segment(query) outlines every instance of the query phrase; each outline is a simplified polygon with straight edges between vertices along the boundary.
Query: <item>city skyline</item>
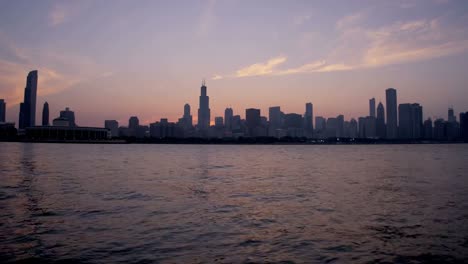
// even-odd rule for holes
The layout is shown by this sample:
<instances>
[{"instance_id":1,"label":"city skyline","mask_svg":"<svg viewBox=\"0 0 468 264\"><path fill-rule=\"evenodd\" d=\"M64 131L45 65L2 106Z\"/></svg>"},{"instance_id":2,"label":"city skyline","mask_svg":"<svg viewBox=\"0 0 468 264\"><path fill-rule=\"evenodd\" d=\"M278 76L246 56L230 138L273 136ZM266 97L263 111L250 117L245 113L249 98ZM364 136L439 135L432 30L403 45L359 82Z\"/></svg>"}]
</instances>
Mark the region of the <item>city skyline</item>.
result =
<instances>
[{"instance_id":1,"label":"city skyline","mask_svg":"<svg viewBox=\"0 0 468 264\"><path fill-rule=\"evenodd\" d=\"M334 1L323 3L300 1L294 3L268 2L255 3L204 1L197 3L186 3L182 8L178 2L142 2L137 5L116 1L111 5L84 1L73 3L50 1L37 2L23 1L6 2L0 13L0 95L7 103L7 121L16 122L24 87L24 73L37 68L40 72L37 106L49 101L51 113L56 113L68 105L78 112L83 125L98 126L106 119L115 119L123 122L131 115L138 115L143 123L149 123L164 117L175 121L180 115L180 106L188 103L195 106L198 92L192 88L204 77L211 88L211 116L223 116L227 106L242 114L244 109L255 107L266 113L270 106L280 105L285 112L304 113L303 102L313 102L315 113L329 117L344 114L346 118L365 116L368 111L366 101L374 97L377 103L386 101L382 90L392 86L398 89L399 102L405 103L418 102L424 106L426 117L445 117L445 111L449 106L461 111L468 103L466 93L468 78L464 72L468 65L467 5L462 1L363 1L352 4L345 1ZM100 15L104 9L109 13L105 19ZM16 13L24 13L24 19L18 20ZM197 114L193 113L193 121L197 123ZM29 30L33 24L36 29L33 33Z\"/></svg>"},{"instance_id":2,"label":"city skyline","mask_svg":"<svg viewBox=\"0 0 468 264\"><path fill-rule=\"evenodd\" d=\"M385 89L385 99L387 111L380 101L376 109L374 97L369 100L369 110L368 115L346 119L343 114L332 117L315 116L315 129L314 125L314 107L312 102L306 102L304 114L283 112L280 106L273 106L268 108L268 117L257 108L246 108L243 120L241 115L234 115L234 110L230 107L225 109L224 116L214 116L214 126L211 120L211 113L207 86L205 80L201 81L197 124L194 126L190 103L183 106L183 114L176 122L172 122L167 118L162 118L158 121L148 123L140 122L139 116L131 116L128 121L128 126L120 125L118 120L110 119L104 120L104 128L78 125L75 118L75 112L68 107L61 111L59 116L50 123L49 118L49 102L44 103L42 114L42 126L36 126L32 120L30 113L35 112L37 86L38 70L28 72L26 79L27 86L24 90L24 99L19 114L19 136L25 135L29 138L83 138L87 136L106 138L157 138L241 138L245 137L254 138L270 137L279 139L284 138L335 139L344 138L348 139L395 140L460 140L466 137L466 112L459 112L459 121L452 106L447 110L447 121L443 118L424 118L423 106L418 103L398 103L397 89L391 88ZM13 123L0 123L7 131L16 130ZM0 119L4 114L5 102L0 98Z\"/></svg>"},{"instance_id":3,"label":"city skyline","mask_svg":"<svg viewBox=\"0 0 468 264\"><path fill-rule=\"evenodd\" d=\"M383 107L382 101L378 101L378 107L376 107L376 102L375 97L369 98L368 115L365 114L360 117L349 117L340 112L338 116L344 120L350 121L366 117L375 119L374 129L378 136L378 132L379 121L385 125L385 138L394 139L399 137L401 131L399 129L401 121L399 117L401 111L400 107L410 107L412 105L419 105L419 103L399 103L397 91L395 88L388 88L384 91L385 95L385 107ZM210 126L217 126L216 118L221 118L224 126L224 121L228 120L226 111L229 111L229 116L237 115L241 117L242 110L238 113L234 111L232 107L226 107L224 111L224 120L222 115L211 116L209 104L209 98L205 78L201 83L199 100L198 101L198 118L194 119L191 113L191 106L188 102L184 104L181 118L177 117L172 120L166 117L160 117L168 122L177 122L186 127L196 126L198 130L206 132ZM23 124L20 128L24 114L29 115L29 112L33 112L37 115L41 115L39 124L45 125L49 125L49 105L47 101L44 102L42 112L38 112L36 107L29 107L28 104L36 106L36 95L38 88L38 70L33 70L28 73L26 80L26 87L24 90L24 101L29 104L21 103L26 105L23 110L19 109L18 123L9 121L16 124L18 128L23 129L27 126L32 126L36 125L32 120L27 123L32 125ZM312 102L305 102L305 110L304 114L298 114L304 117L303 124L304 129L310 131L315 131L315 117L334 119L334 116L314 115L314 106ZM297 114L292 112L287 112L281 111L281 106L268 106L268 122L271 123L273 128L278 128L278 120L280 115L287 114ZM419 121L442 119L451 122L457 122L457 117L453 107L448 107L448 114L439 116L425 116L421 108ZM70 112L68 105L64 110L60 110L59 118L66 118L70 119L70 126L77 126L75 123L74 112ZM5 116L6 102L4 99L0 99L2 111L2 115ZM243 120L247 120L247 110L257 110L261 112L261 108L250 108L245 109ZM107 119L104 121L116 121L121 124L128 120L124 118L123 120L111 119ZM146 122L145 120L142 124L150 124L157 121L157 120ZM138 118L138 115L134 115L129 119ZM458 114L465 113L462 109ZM263 113L262 117L266 117L265 111ZM68 118L70 114L74 117ZM31 117L27 116L28 121ZM406 108L403 112L407 112Z\"/></svg>"}]
</instances>

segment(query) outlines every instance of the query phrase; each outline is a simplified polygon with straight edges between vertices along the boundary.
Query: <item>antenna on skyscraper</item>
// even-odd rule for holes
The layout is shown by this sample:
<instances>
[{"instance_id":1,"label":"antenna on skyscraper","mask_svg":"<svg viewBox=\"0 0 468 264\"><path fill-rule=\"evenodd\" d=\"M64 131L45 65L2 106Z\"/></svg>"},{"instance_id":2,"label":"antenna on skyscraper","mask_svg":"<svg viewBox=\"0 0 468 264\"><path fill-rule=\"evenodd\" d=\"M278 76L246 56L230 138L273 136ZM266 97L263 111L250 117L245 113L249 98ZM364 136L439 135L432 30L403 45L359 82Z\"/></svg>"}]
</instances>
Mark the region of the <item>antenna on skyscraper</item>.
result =
<instances>
[{"instance_id":1,"label":"antenna on skyscraper","mask_svg":"<svg viewBox=\"0 0 468 264\"><path fill-rule=\"evenodd\" d=\"M202 81L202 86L205 86L205 78L203 78Z\"/></svg>"}]
</instances>

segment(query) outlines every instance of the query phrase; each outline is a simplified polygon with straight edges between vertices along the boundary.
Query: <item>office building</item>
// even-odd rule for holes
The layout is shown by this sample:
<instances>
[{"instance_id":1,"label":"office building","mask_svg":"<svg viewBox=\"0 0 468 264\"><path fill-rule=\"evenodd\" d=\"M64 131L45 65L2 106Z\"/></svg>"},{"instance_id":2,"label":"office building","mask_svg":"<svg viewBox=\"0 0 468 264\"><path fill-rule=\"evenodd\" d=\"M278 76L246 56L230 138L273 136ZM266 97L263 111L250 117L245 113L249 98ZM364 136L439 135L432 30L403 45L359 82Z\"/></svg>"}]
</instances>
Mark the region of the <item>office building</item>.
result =
<instances>
[{"instance_id":1,"label":"office building","mask_svg":"<svg viewBox=\"0 0 468 264\"><path fill-rule=\"evenodd\" d=\"M347 132L347 137L352 138L357 138L358 136L358 124L356 120L357 119L352 118L349 122L348 133Z\"/></svg>"},{"instance_id":2,"label":"office building","mask_svg":"<svg viewBox=\"0 0 468 264\"><path fill-rule=\"evenodd\" d=\"M385 110L383 105L380 101L377 108L376 128L376 137L381 139L386 138L386 134L385 115Z\"/></svg>"},{"instance_id":3,"label":"office building","mask_svg":"<svg viewBox=\"0 0 468 264\"><path fill-rule=\"evenodd\" d=\"M369 116L374 117L375 119L376 115L375 99L376 98L373 98L369 100L369 108L370 108L369 112Z\"/></svg>"},{"instance_id":4,"label":"office building","mask_svg":"<svg viewBox=\"0 0 468 264\"><path fill-rule=\"evenodd\" d=\"M337 119L337 135L335 136L339 137L343 137L344 135L344 116L342 115L338 115L336 119Z\"/></svg>"},{"instance_id":5,"label":"office building","mask_svg":"<svg viewBox=\"0 0 468 264\"><path fill-rule=\"evenodd\" d=\"M259 127L261 123L260 113L260 109L248 108L250 109L246 109L246 118L247 132L249 136L253 137L257 136L256 133L257 127Z\"/></svg>"},{"instance_id":6,"label":"office building","mask_svg":"<svg viewBox=\"0 0 468 264\"><path fill-rule=\"evenodd\" d=\"M431 118L430 118L426 120L425 120L423 124L423 138L426 139L432 139L433 137L433 123Z\"/></svg>"},{"instance_id":7,"label":"office building","mask_svg":"<svg viewBox=\"0 0 468 264\"><path fill-rule=\"evenodd\" d=\"M68 120L70 128L71 127L76 127L75 118L75 113L72 111L71 111L69 107L66 107L65 110L61 111L60 112L60 118Z\"/></svg>"},{"instance_id":8,"label":"office building","mask_svg":"<svg viewBox=\"0 0 468 264\"><path fill-rule=\"evenodd\" d=\"M309 102L310 103L306 103L305 107L304 122L304 129L307 137L312 137L313 135L314 126L313 125L313 104Z\"/></svg>"},{"instance_id":9,"label":"office building","mask_svg":"<svg viewBox=\"0 0 468 264\"><path fill-rule=\"evenodd\" d=\"M191 108L189 104L187 102L184 106L184 114L182 118L182 123L183 121L182 127L185 129L183 130L188 130L192 128L193 126L193 119L191 113Z\"/></svg>"},{"instance_id":10,"label":"office building","mask_svg":"<svg viewBox=\"0 0 468 264\"><path fill-rule=\"evenodd\" d=\"M226 108L224 114L224 122L225 130L228 131L232 131L233 127L232 125L233 113L233 109L231 108Z\"/></svg>"},{"instance_id":11,"label":"office building","mask_svg":"<svg viewBox=\"0 0 468 264\"><path fill-rule=\"evenodd\" d=\"M215 126L216 128L220 128L224 127L223 117L219 116L220 117L215 117Z\"/></svg>"},{"instance_id":12,"label":"office building","mask_svg":"<svg viewBox=\"0 0 468 264\"><path fill-rule=\"evenodd\" d=\"M460 113L460 136L464 141L468 140L468 112L464 112L466 113Z\"/></svg>"},{"instance_id":13,"label":"office building","mask_svg":"<svg viewBox=\"0 0 468 264\"><path fill-rule=\"evenodd\" d=\"M35 126L36 114L36 106L37 92L38 74L38 70L29 72L27 78L26 85L24 95L24 101L20 104L19 125L19 129L25 129L26 127L30 127Z\"/></svg>"},{"instance_id":14,"label":"office building","mask_svg":"<svg viewBox=\"0 0 468 264\"><path fill-rule=\"evenodd\" d=\"M303 120L302 116L299 114L294 113L284 114L284 128L302 128Z\"/></svg>"},{"instance_id":15,"label":"office building","mask_svg":"<svg viewBox=\"0 0 468 264\"><path fill-rule=\"evenodd\" d=\"M316 118L315 116L315 128L314 137L319 138L325 138L326 136L326 120L325 118L321 116L317 116Z\"/></svg>"},{"instance_id":16,"label":"office building","mask_svg":"<svg viewBox=\"0 0 468 264\"><path fill-rule=\"evenodd\" d=\"M183 132L181 128L174 123L172 122L168 122L168 118L161 118L159 122L151 123L149 129L149 131L150 137L155 138L168 138L181 137L183 136Z\"/></svg>"},{"instance_id":17,"label":"office building","mask_svg":"<svg viewBox=\"0 0 468 264\"><path fill-rule=\"evenodd\" d=\"M455 113L454 115L454 110L451 106L448 110L448 122L453 123L455 123L457 121L456 118Z\"/></svg>"},{"instance_id":18,"label":"office building","mask_svg":"<svg viewBox=\"0 0 468 264\"><path fill-rule=\"evenodd\" d=\"M242 133L242 121L240 115L234 115L232 118L232 129L233 133L238 133L236 134Z\"/></svg>"},{"instance_id":19,"label":"office building","mask_svg":"<svg viewBox=\"0 0 468 264\"><path fill-rule=\"evenodd\" d=\"M303 128L304 120L302 116L302 115L294 113L284 114L284 123L283 127L286 131L286 135L290 137L301 137L305 136L304 130Z\"/></svg>"},{"instance_id":20,"label":"office building","mask_svg":"<svg viewBox=\"0 0 468 264\"><path fill-rule=\"evenodd\" d=\"M337 118L328 118L326 122L326 132L325 134L327 138L333 138L337 137L338 123L338 122Z\"/></svg>"},{"instance_id":21,"label":"office building","mask_svg":"<svg viewBox=\"0 0 468 264\"><path fill-rule=\"evenodd\" d=\"M139 121L138 117L134 116L133 116L129 118L129 123L128 127L129 129L133 129L135 130L137 129L139 125Z\"/></svg>"},{"instance_id":22,"label":"office building","mask_svg":"<svg viewBox=\"0 0 468 264\"><path fill-rule=\"evenodd\" d=\"M386 131L386 137L389 139L396 139L398 135L398 128L397 123L398 125L397 103L397 92L394 88L390 88L386 90L386 114L387 118Z\"/></svg>"},{"instance_id":23,"label":"office building","mask_svg":"<svg viewBox=\"0 0 468 264\"><path fill-rule=\"evenodd\" d=\"M366 129L366 118L364 117L359 117L358 120L358 138L366 138L365 127Z\"/></svg>"},{"instance_id":24,"label":"office building","mask_svg":"<svg viewBox=\"0 0 468 264\"><path fill-rule=\"evenodd\" d=\"M358 132L358 137L361 138L375 138L377 137L376 132L376 118L371 116L366 116L368 117L359 117L358 122L359 131Z\"/></svg>"},{"instance_id":25,"label":"office building","mask_svg":"<svg viewBox=\"0 0 468 264\"><path fill-rule=\"evenodd\" d=\"M443 119L439 118L441 119L436 119L434 122L433 137L434 139L441 140L446 140L447 138L446 127L446 123Z\"/></svg>"},{"instance_id":26,"label":"office building","mask_svg":"<svg viewBox=\"0 0 468 264\"><path fill-rule=\"evenodd\" d=\"M105 128L109 130L110 132L111 137L118 137L119 135L119 124L117 120L105 120Z\"/></svg>"},{"instance_id":27,"label":"office building","mask_svg":"<svg viewBox=\"0 0 468 264\"><path fill-rule=\"evenodd\" d=\"M269 122L270 126L276 129L281 128L283 123L282 118L283 115L279 106L274 106L276 107L270 107L269 110Z\"/></svg>"},{"instance_id":28,"label":"office building","mask_svg":"<svg viewBox=\"0 0 468 264\"><path fill-rule=\"evenodd\" d=\"M48 126L49 124L49 106L48 102L45 102L43 106L42 117L42 126Z\"/></svg>"},{"instance_id":29,"label":"office building","mask_svg":"<svg viewBox=\"0 0 468 264\"><path fill-rule=\"evenodd\" d=\"M5 99L0 99L0 123L4 123L6 119L6 104L4 100Z\"/></svg>"},{"instance_id":30,"label":"office building","mask_svg":"<svg viewBox=\"0 0 468 264\"><path fill-rule=\"evenodd\" d=\"M417 139L422 137L422 122L423 118L422 113L422 106L416 103L412 104L400 104L398 110L399 108L399 138L406 139Z\"/></svg>"}]
</instances>

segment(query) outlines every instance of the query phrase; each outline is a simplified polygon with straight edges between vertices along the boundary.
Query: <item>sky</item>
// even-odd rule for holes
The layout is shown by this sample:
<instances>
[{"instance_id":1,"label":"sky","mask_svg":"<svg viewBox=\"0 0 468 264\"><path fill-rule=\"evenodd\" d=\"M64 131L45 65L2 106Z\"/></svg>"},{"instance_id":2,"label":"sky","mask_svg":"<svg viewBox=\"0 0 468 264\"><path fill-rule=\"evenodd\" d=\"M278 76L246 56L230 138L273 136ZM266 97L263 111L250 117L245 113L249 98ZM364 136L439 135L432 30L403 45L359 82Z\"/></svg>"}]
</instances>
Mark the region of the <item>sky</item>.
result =
<instances>
[{"instance_id":1,"label":"sky","mask_svg":"<svg viewBox=\"0 0 468 264\"><path fill-rule=\"evenodd\" d=\"M392 87L398 91L398 103L421 103L425 118L447 117L447 107L454 107L456 113L468 111L468 0L330 0L326 1L232 0L210 0L132 1L110 0L94 1L0 0L0 97L7 101L7 121L18 122L19 106L23 96L27 73L36 68L39 72L37 119L40 123L43 102L49 102L51 119L58 117L59 111L69 106L75 112L77 125L103 127L104 119L114 119L127 126L129 116L138 116L143 125L165 118L175 121L182 116L184 103L189 103L196 121L201 81L206 78L212 118L224 115L225 107L233 107L234 113L245 117L245 108L260 108L262 115L267 116L269 106L280 106L283 112L304 114L306 102L313 102L315 116L333 117L343 113L345 120L369 114L368 100L374 97L385 105L385 89Z\"/></svg>"}]
</instances>

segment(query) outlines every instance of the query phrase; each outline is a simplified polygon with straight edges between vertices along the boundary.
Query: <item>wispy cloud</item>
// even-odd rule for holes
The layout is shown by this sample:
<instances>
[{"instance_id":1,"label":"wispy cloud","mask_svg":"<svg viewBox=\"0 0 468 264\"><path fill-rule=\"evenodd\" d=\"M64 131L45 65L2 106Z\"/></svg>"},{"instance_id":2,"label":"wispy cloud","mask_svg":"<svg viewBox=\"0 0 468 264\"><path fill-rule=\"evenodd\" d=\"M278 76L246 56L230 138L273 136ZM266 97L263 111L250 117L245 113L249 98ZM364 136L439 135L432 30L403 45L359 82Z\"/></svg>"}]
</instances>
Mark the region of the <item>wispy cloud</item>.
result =
<instances>
[{"instance_id":1,"label":"wispy cloud","mask_svg":"<svg viewBox=\"0 0 468 264\"><path fill-rule=\"evenodd\" d=\"M468 51L468 35L461 29L444 26L441 19L426 19L407 21L399 21L392 24L374 29L363 28L359 23L365 17L360 13L347 16L337 21L336 27L339 32L339 37L333 50L322 58L296 67L288 68L281 67L288 60L286 56L274 57L265 62L255 63L237 70L235 74L222 76L218 75L213 79L246 77L253 76L275 76L299 74L344 71L380 67L392 64L399 64L420 61L457 54Z\"/></svg>"},{"instance_id":2,"label":"wispy cloud","mask_svg":"<svg viewBox=\"0 0 468 264\"><path fill-rule=\"evenodd\" d=\"M211 79L214 80L218 80L223 79L223 76L215 74Z\"/></svg>"},{"instance_id":3,"label":"wispy cloud","mask_svg":"<svg viewBox=\"0 0 468 264\"><path fill-rule=\"evenodd\" d=\"M225 78L239 78L243 77L264 76L277 76L294 74L305 73L330 72L333 71L340 71L349 70L353 69L353 66L344 64L343 63L335 64L328 63L325 61L317 61L306 64L294 68L280 69L279 70L279 66L283 64L287 61L287 57L283 56L272 58L265 62L253 64L240 69L233 75L225 75L227 76L215 75L211 80L217 80Z\"/></svg>"},{"instance_id":4,"label":"wispy cloud","mask_svg":"<svg viewBox=\"0 0 468 264\"><path fill-rule=\"evenodd\" d=\"M363 57L363 63L369 66L377 66L418 61L441 57L468 51L468 38L453 31L442 27L438 19L420 20L404 22L398 22L386 27L381 28L375 31L366 32L371 42Z\"/></svg>"},{"instance_id":5,"label":"wispy cloud","mask_svg":"<svg viewBox=\"0 0 468 264\"><path fill-rule=\"evenodd\" d=\"M57 26L65 22L67 18L68 12L64 5L54 5L54 6L50 12L49 15L49 24L52 26Z\"/></svg>"},{"instance_id":6,"label":"wispy cloud","mask_svg":"<svg viewBox=\"0 0 468 264\"><path fill-rule=\"evenodd\" d=\"M269 75L273 73L274 73L274 68L283 63L287 60L287 58L283 56L279 57L273 58L264 63L258 63L250 65L240 69L236 72L236 77L258 76L265 75Z\"/></svg>"},{"instance_id":7,"label":"wispy cloud","mask_svg":"<svg viewBox=\"0 0 468 264\"><path fill-rule=\"evenodd\" d=\"M342 30L349 27L355 26L359 21L363 19L364 15L363 13L356 13L344 17L338 20L335 25L338 30Z\"/></svg>"},{"instance_id":8,"label":"wispy cloud","mask_svg":"<svg viewBox=\"0 0 468 264\"><path fill-rule=\"evenodd\" d=\"M80 14L84 13L87 9L91 7L92 2L80 1L58 1L52 5L47 17L49 26L54 27L70 22L78 18Z\"/></svg>"},{"instance_id":9,"label":"wispy cloud","mask_svg":"<svg viewBox=\"0 0 468 264\"><path fill-rule=\"evenodd\" d=\"M302 25L311 19L313 17L310 15L300 15L293 17L293 24L298 26Z\"/></svg>"}]
</instances>

